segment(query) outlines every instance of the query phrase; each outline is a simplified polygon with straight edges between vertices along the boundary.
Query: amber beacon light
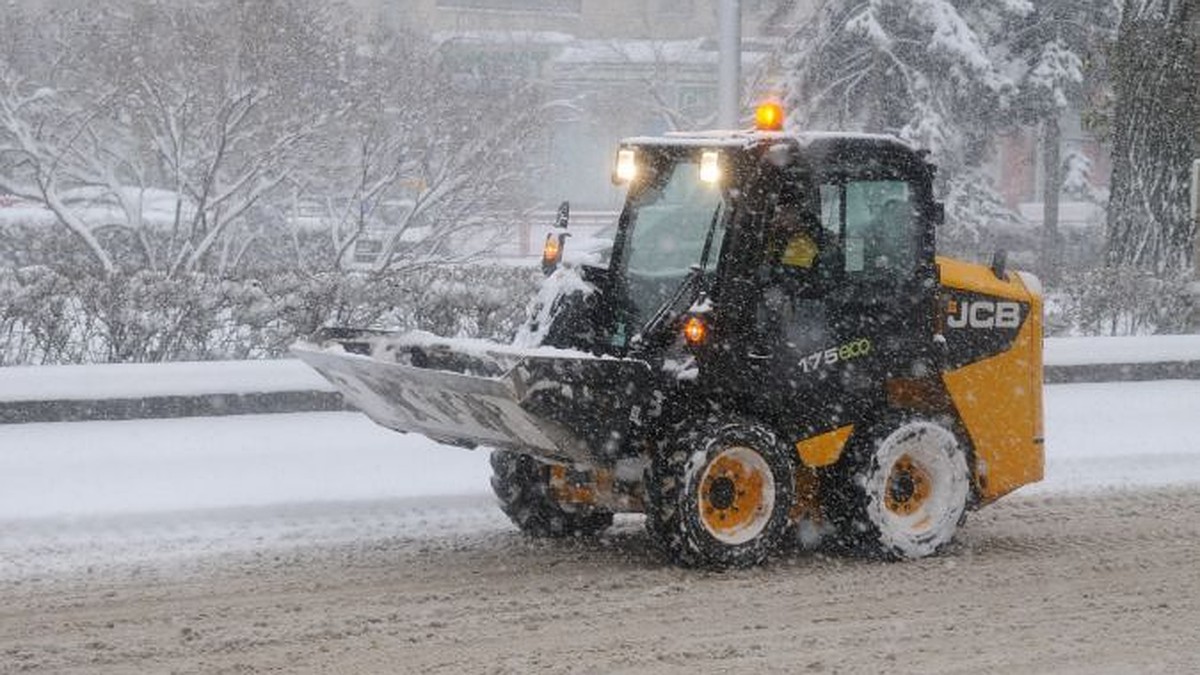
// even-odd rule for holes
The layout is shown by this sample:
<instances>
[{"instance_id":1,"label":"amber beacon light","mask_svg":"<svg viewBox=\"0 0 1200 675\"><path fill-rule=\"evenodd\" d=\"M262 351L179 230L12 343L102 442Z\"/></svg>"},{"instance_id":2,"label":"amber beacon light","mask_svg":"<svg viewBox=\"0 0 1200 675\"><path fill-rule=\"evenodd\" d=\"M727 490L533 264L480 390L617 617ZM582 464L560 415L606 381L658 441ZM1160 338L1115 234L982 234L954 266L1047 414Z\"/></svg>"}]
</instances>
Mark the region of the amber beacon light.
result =
<instances>
[{"instance_id":1,"label":"amber beacon light","mask_svg":"<svg viewBox=\"0 0 1200 675\"><path fill-rule=\"evenodd\" d=\"M686 341L689 345L698 346L704 343L707 337L708 328L704 320L697 316L690 316L683 325L683 334Z\"/></svg>"},{"instance_id":2,"label":"amber beacon light","mask_svg":"<svg viewBox=\"0 0 1200 675\"><path fill-rule=\"evenodd\" d=\"M773 102L765 102L757 107L755 114L755 125L757 130L764 131L781 131L783 127L784 117L783 107L779 103Z\"/></svg>"},{"instance_id":3,"label":"amber beacon light","mask_svg":"<svg viewBox=\"0 0 1200 675\"><path fill-rule=\"evenodd\" d=\"M561 261L562 247L561 239L553 233L549 233L544 242L542 260L543 269L549 267L552 269Z\"/></svg>"}]
</instances>

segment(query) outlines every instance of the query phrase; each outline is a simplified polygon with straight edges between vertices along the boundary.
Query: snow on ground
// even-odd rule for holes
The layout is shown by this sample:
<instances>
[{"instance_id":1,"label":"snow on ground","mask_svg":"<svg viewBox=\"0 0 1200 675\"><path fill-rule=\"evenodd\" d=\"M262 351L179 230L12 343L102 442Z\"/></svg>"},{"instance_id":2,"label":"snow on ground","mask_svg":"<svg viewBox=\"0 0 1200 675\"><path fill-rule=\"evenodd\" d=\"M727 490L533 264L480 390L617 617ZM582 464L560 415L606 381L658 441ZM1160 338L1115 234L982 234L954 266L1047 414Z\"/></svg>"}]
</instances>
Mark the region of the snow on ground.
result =
<instances>
[{"instance_id":1,"label":"snow on ground","mask_svg":"<svg viewBox=\"0 0 1200 675\"><path fill-rule=\"evenodd\" d=\"M1044 481L1020 492L1071 492L1118 487L1144 487L1189 484L1200 484L1200 380L1169 380L1152 382L1090 383L1050 385L1045 388L1046 476Z\"/></svg>"},{"instance_id":2,"label":"snow on ground","mask_svg":"<svg viewBox=\"0 0 1200 675\"><path fill-rule=\"evenodd\" d=\"M0 425L0 577L127 562L192 558L199 554L268 549L324 542L501 530L510 527L490 500L488 453L441 446L419 436L398 434L376 426L358 413L334 412L157 420ZM1019 490L1017 494L1090 491L1101 489L1200 484L1200 381L1146 382L1050 385L1046 389L1047 464L1045 482Z\"/></svg>"},{"instance_id":3,"label":"snow on ground","mask_svg":"<svg viewBox=\"0 0 1200 675\"><path fill-rule=\"evenodd\" d=\"M421 436L388 431L354 411L151 420L0 425L0 521L55 516L87 516L331 501L352 501L488 494L488 453L439 445ZM1046 388L1047 471L1038 491L1072 491L1114 486L1163 485L1200 481L1200 381L1143 382L1051 385Z\"/></svg>"},{"instance_id":4,"label":"snow on ground","mask_svg":"<svg viewBox=\"0 0 1200 675\"><path fill-rule=\"evenodd\" d=\"M64 515L68 516L150 512L321 501L364 500L482 493L490 475L487 453L441 446L421 436L401 434L379 427L357 412L328 412L105 422L42 423L0 426L0 520Z\"/></svg>"},{"instance_id":5,"label":"snow on ground","mask_svg":"<svg viewBox=\"0 0 1200 675\"><path fill-rule=\"evenodd\" d=\"M137 513L82 515L6 520L0 518L0 581L54 575L100 572L110 568L136 566L203 568L215 556L249 553L256 556L301 548L345 545L370 546L372 542L460 537L506 531L509 522L489 495L472 495L350 501L329 501Z\"/></svg>"},{"instance_id":6,"label":"snow on ground","mask_svg":"<svg viewBox=\"0 0 1200 675\"><path fill-rule=\"evenodd\" d=\"M486 493L490 471L487 452L442 447L424 438L385 430L358 413L333 412L130 421L0 425L0 579L117 565L192 561L209 555L377 539L503 529L507 522Z\"/></svg>"}]
</instances>

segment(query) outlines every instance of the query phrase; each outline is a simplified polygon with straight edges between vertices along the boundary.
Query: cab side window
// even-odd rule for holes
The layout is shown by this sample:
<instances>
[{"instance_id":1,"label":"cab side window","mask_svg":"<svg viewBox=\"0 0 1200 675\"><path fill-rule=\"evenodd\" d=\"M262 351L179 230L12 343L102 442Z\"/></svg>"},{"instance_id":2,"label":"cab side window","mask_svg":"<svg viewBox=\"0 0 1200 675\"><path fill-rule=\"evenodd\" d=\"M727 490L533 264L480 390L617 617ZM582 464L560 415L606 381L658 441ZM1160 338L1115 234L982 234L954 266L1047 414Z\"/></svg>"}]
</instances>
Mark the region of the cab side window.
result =
<instances>
[{"instance_id":1,"label":"cab side window","mask_svg":"<svg viewBox=\"0 0 1200 675\"><path fill-rule=\"evenodd\" d=\"M821 225L841 242L845 272L855 274L909 276L915 272L919 261L919 239L912 192L907 182L896 180L836 180L821 185Z\"/></svg>"}]
</instances>

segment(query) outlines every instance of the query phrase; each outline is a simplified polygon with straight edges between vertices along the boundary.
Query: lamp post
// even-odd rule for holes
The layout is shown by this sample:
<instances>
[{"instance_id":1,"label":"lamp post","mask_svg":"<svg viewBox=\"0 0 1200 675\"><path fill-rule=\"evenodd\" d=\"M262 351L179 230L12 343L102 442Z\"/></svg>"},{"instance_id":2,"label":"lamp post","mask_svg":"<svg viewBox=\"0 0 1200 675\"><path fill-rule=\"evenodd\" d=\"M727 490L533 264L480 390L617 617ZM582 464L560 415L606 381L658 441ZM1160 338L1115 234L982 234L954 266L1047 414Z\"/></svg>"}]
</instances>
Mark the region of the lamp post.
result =
<instances>
[{"instance_id":1,"label":"lamp post","mask_svg":"<svg viewBox=\"0 0 1200 675\"><path fill-rule=\"evenodd\" d=\"M725 129L735 129L739 124L740 92L741 32L741 17L740 0L719 0L719 54L718 87L718 126Z\"/></svg>"}]
</instances>

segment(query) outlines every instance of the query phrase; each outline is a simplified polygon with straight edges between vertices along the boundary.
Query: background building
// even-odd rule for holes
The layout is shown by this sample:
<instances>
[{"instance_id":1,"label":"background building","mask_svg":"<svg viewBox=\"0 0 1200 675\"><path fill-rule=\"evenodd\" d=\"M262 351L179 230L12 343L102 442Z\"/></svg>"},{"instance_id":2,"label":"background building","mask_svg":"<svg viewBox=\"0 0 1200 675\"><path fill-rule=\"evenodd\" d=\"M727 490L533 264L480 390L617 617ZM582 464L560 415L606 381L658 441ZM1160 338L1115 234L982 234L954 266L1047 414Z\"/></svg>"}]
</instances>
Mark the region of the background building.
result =
<instances>
[{"instance_id":1,"label":"background building","mask_svg":"<svg viewBox=\"0 0 1200 675\"><path fill-rule=\"evenodd\" d=\"M399 25L432 37L462 72L461 81L485 89L502 89L518 79L538 81L542 99L537 104L547 104L547 143L536 151L545 153L545 176L531 190L546 208L568 198L577 212L608 211L619 206L620 192L609 183L613 151L620 137L713 126L717 102L717 0L414 0L400 3L377 0L351 0L367 24L378 21ZM778 19L778 0L743 0L743 73L749 80L757 63L776 45L788 26ZM806 3L787 3L789 16Z\"/></svg>"}]
</instances>

